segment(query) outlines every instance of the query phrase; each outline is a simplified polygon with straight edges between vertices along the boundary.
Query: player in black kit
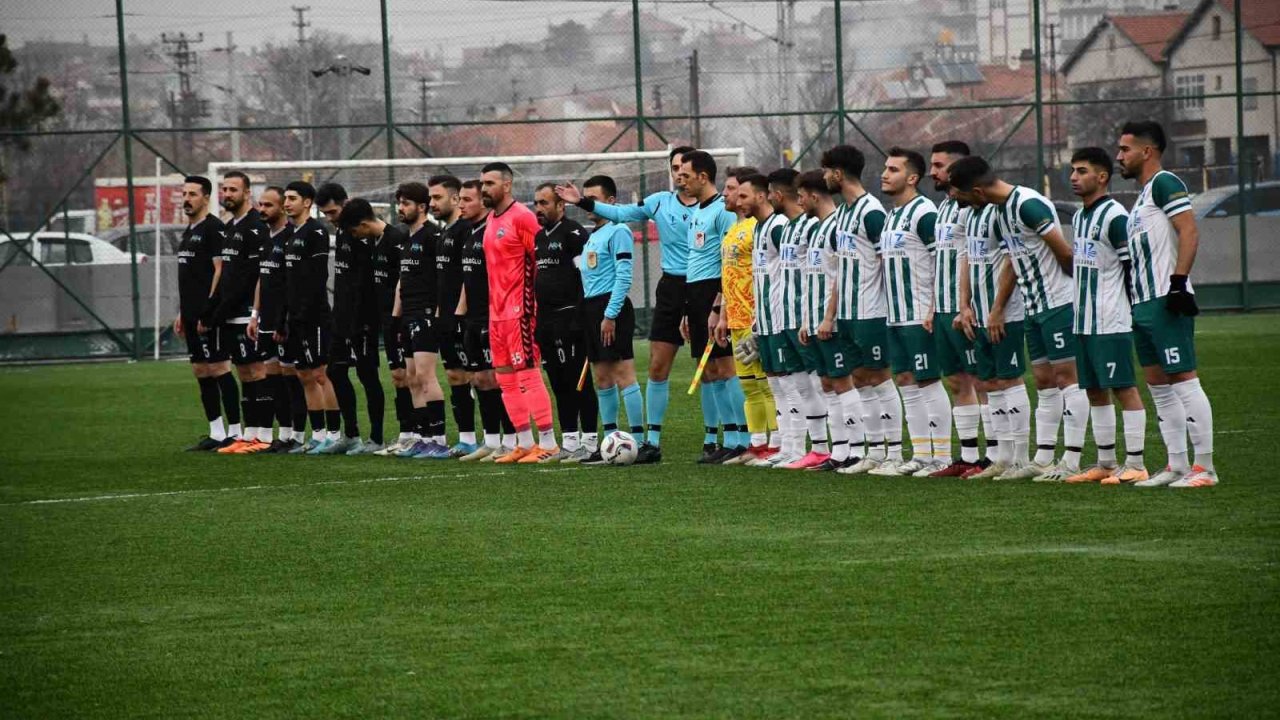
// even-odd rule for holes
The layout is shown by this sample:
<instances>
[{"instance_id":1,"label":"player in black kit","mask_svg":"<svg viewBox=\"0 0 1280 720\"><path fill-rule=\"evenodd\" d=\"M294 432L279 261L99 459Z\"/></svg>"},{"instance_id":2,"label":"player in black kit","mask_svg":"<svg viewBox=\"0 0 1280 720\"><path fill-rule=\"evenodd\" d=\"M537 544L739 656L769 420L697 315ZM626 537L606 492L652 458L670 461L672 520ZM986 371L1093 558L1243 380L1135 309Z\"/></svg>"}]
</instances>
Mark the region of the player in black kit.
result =
<instances>
[{"instance_id":1,"label":"player in black kit","mask_svg":"<svg viewBox=\"0 0 1280 720\"><path fill-rule=\"evenodd\" d=\"M196 451L216 450L234 443L241 430L237 386L230 372L229 356L221 340L221 328L213 327L201 333L199 325L212 309L211 299L217 286L222 263L220 252L225 230L223 223L208 212L213 183L203 176L187 176L183 185L183 210L190 221L177 250L180 311L174 322L174 332L186 340L189 358L200 389L201 400L209 426L209 434L187 450Z\"/></svg>"},{"instance_id":2,"label":"player in black kit","mask_svg":"<svg viewBox=\"0 0 1280 720\"><path fill-rule=\"evenodd\" d=\"M286 245L294 230L283 210L284 188L277 186L267 186L258 197L258 211L268 228L269 237L264 254L259 264L259 277L253 310L246 334L258 342L265 358L266 380L273 397L276 417L279 424L279 435L266 452L284 454L299 446L305 433L307 416L304 392L292 361L284 350L285 264Z\"/></svg>"},{"instance_id":3,"label":"player in black kit","mask_svg":"<svg viewBox=\"0 0 1280 720\"><path fill-rule=\"evenodd\" d=\"M372 264L372 243L354 238L339 227L339 215L348 198L345 188L338 183L325 183L318 188L316 203L320 211L337 231L334 262L332 327L327 374L335 394L343 420L344 437L318 454L335 455L360 455L382 450L385 397L378 373L380 323ZM357 398L348 370L353 367L364 389L371 427L370 443L365 443L360 436Z\"/></svg>"},{"instance_id":4,"label":"player in black kit","mask_svg":"<svg viewBox=\"0 0 1280 720\"><path fill-rule=\"evenodd\" d=\"M329 235L323 223L309 216L317 193L312 185L303 181L294 181L286 186L284 208L295 227L286 248L286 305L285 309L286 347L303 384L312 430L311 440L289 452L315 454L338 441L341 420L336 397L326 375L330 333L331 314L327 289L328 273Z\"/></svg>"},{"instance_id":5,"label":"player in black kit","mask_svg":"<svg viewBox=\"0 0 1280 720\"><path fill-rule=\"evenodd\" d=\"M462 248L470 234L471 223L460 217L458 197L462 182L452 175L437 175L428 179L431 215L445 227L436 247L435 266L437 275L438 311L437 331L440 356L446 371L446 378L450 387L450 404L458 431L458 441L450 450L452 457L462 457L478 450L475 429L475 404L472 398L471 378L465 367L463 342L464 318L456 313L462 285Z\"/></svg>"},{"instance_id":6,"label":"player in black kit","mask_svg":"<svg viewBox=\"0 0 1280 720\"><path fill-rule=\"evenodd\" d=\"M434 459L447 459L451 457L445 438L445 423L443 394L436 373L439 352L437 326L438 291L436 286L435 253L440 231L428 221L429 190L422 183L411 182L400 185L396 192L398 217L408 226L408 239L401 250L400 275L393 315L399 318L406 343L406 361L413 401L417 437L414 444L399 453L399 457Z\"/></svg>"},{"instance_id":7,"label":"player in black kit","mask_svg":"<svg viewBox=\"0 0 1280 720\"><path fill-rule=\"evenodd\" d=\"M564 201L556 195L554 183L545 183L535 190L534 209L542 228L535 237L537 319L535 332L545 370L555 397L562 438L561 451L545 461L573 463L582 462L598 449L597 422L599 409L593 382L585 374L586 360L582 329L578 325L578 307L583 297L581 276L576 263L590 234L578 223L566 217Z\"/></svg>"},{"instance_id":8,"label":"player in black kit","mask_svg":"<svg viewBox=\"0 0 1280 720\"><path fill-rule=\"evenodd\" d=\"M221 328L223 343L229 347L231 359L241 383L244 430L238 442L217 451L226 454L254 454L270 448L274 416L273 397L266 381L265 355L259 341L246 332L252 313L260 263L269 243L268 227L253 207L248 176L238 170L224 173L219 189L221 206L232 216L227 223L221 253L223 262L220 280L214 294L214 303L208 326Z\"/></svg>"}]
</instances>

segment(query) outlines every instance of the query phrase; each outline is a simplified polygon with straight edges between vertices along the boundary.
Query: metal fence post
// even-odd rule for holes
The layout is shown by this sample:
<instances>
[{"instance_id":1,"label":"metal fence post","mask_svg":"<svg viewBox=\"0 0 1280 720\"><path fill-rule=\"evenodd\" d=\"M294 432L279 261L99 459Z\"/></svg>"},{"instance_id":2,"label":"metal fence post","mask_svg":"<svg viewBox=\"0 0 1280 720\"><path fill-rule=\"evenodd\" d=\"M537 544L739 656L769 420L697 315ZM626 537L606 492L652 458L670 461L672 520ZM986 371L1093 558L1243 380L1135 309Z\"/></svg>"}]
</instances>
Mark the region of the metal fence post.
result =
<instances>
[{"instance_id":1,"label":"metal fence post","mask_svg":"<svg viewBox=\"0 0 1280 720\"><path fill-rule=\"evenodd\" d=\"M1042 0L1032 0L1033 12L1033 45L1035 74L1034 83L1034 97L1036 144L1036 173L1038 188L1048 196L1050 192L1045 172L1043 125L1043 98L1042 75L1041 38L1041 19L1040 7Z\"/></svg>"},{"instance_id":2,"label":"metal fence post","mask_svg":"<svg viewBox=\"0 0 1280 720\"><path fill-rule=\"evenodd\" d=\"M1244 107L1242 43L1242 19L1244 0L1236 0L1234 17L1235 51L1236 140L1237 144L1236 160L1237 188L1240 200L1239 225L1240 236L1241 302L1243 310L1247 313L1251 308L1248 274L1247 214L1249 207L1246 196L1244 138Z\"/></svg>"},{"instance_id":3,"label":"metal fence post","mask_svg":"<svg viewBox=\"0 0 1280 720\"><path fill-rule=\"evenodd\" d=\"M633 56L636 111L637 150L641 152L645 151L645 133L646 123L644 110L643 79L641 45L639 0L632 0L633 28ZM644 291L643 296L646 309L651 309L648 233L648 222L642 225L641 238L641 250L643 265ZM646 194L646 182L644 160L639 160L640 165L639 182L639 193L642 199Z\"/></svg>"},{"instance_id":4,"label":"metal fence post","mask_svg":"<svg viewBox=\"0 0 1280 720\"><path fill-rule=\"evenodd\" d=\"M123 0L115 0L121 99L122 132L123 136L128 216L131 279L133 335L132 339L134 360L140 360L142 356L142 347L140 327L140 297L137 256L137 238L135 218L135 192L133 180L132 137L127 75L128 71L125 40ZM160 302L158 296L154 302Z\"/></svg>"},{"instance_id":5,"label":"metal fence post","mask_svg":"<svg viewBox=\"0 0 1280 720\"><path fill-rule=\"evenodd\" d=\"M843 144L845 140L845 125L847 121L845 109L845 91L843 69L843 36L841 0L834 0L835 54L835 72L837 99L837 109L839 121L837 125L837 139L839 144Z\"/></svg>"},{"instance_id":6,"label":"metal fence post","mask_svg":"<svg viewBox=\"0 0 1280 720\"><path fill-rule=\"evenodd\" d=\"M389 35L389 26L387 0L380 0L383 66L385 129L386 141L386 159L395 159L395 149L392 90L390 64ZM389 184L394 184L394 171L388 169ZM427 121L424 116L423 121Z\"/></svg>"}]
</instances>

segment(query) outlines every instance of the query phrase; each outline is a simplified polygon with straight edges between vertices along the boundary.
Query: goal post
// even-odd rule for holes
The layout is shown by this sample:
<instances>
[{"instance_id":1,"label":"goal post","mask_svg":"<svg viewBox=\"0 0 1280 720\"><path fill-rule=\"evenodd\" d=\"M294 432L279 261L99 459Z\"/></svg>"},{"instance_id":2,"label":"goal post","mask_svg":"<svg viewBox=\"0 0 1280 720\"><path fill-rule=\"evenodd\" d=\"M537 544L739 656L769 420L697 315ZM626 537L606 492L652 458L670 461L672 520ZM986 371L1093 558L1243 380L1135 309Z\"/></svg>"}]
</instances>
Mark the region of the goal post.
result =
<instances>
[{"instance_id":1,"label":"goal post","mask_svg":"<svg viewBox=\"0 0 1280 720\"><path fill-rule=\"evenodd\" d=\"M520 202L531 203L535 188L543 183L573 181L579 185L591 175L601 174L613 177L618 189L618 202L624 204L637 202L651 192L673 188L668 165L669 148L649 151L472 157L433 157L291 161L223 161L208 163L208 176L216 185L224 172L238 170L250 176L256 192L266 185L284 186L295 180L304 180L317 186L326 182L341 183L350 197L362 197L370 201L391 222L395 221L393 208L395 189L399 184L410 181L424 182L432 175L448 173L465 180L479 177L482 166L495 161L506 162L513 170L513 194ZM662 271L656 233L651 223L642 228L639 224L632 227L643 246L637 256L644 259L634 277L631 299L638 311L638 325L647 326L649 302ZM725 167L745 165L745 148L703 148L715 159L719 168L717 184L723 186ZM588 225L584 212L570 207L569 217Z\"/></svg>"}]
</instances>

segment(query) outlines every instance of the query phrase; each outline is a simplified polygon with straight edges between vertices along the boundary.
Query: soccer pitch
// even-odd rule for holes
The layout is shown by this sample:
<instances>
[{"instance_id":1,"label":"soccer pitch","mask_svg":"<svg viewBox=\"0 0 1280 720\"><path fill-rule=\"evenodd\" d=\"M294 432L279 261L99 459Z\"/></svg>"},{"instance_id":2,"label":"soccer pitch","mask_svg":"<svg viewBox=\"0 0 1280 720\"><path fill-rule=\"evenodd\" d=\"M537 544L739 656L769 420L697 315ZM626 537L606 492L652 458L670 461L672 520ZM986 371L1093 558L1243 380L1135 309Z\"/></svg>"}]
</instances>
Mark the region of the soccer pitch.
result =
<instances>
[{"instance_id":1,"label":"soccer pitch","mask_svg":"<svg viewBox=\"0 0 1280 720\"><path fill-rule=\"evenodd\" d=\"M662 465L632 468L508 467L366 457L222 456L179 452L204 431L194 382L185 362L0 368L0 717L831 717L1262 717L1280 712L1276 672L1280 649L1280 506L1272 443L1280 417L1280 314L1201 317L1197 341L1203 380L1214 406L1221 487L1185 491L837 475L696 466L702 423L696 400L685 395L693 365L686 355L677 362ZM1150 410L1147 463L1154 471L1164 451Z\"/></svg>"}]
</instances>

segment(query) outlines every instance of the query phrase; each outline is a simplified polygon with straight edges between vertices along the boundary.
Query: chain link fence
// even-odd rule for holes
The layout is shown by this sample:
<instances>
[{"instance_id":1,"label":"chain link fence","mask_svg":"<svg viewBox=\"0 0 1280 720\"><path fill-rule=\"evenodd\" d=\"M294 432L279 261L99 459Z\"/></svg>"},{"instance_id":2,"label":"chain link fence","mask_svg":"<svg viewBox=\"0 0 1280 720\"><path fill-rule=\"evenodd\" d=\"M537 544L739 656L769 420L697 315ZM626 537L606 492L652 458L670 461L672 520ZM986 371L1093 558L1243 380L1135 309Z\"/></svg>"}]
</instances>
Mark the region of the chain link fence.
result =
<instances>
[{"instance_id":1,"label":"chain link fence","mask_svg":"<svg viewBox=\"0 0 1280 720\"><path fill-rule=\"evenodd\" d=\"M1280 305L1280 187L1279 3L1257 0L790 0L757 2L697 0L473 0L436 13L408 0L312 0L289 6L240 0L179 12L162 0L117 0L113 13L88 0L52 4L17 0L0 9L13 68L1 78L7 92L20 94L46 78L59 112L35 124L7 121L0 139L0 360L152 355L179 350L167 327L177 307L173 248L185 223L178 194L183 174L203 172L208 163L625 152L689 145L745 148L748 163L767 170L783 165L812 168L823 148L846 141L867 151L869 189L883 152L895 144L926 152L935 141L960 138L992 161L1006 179L1045 190L1066 217L1077 203L1067 180L1071 150L1090 144L1114 150L1119 125L1132 118L1161 120L1171 139L1164 161L1191 187L1202 239L1194 276L1204 307L1246 310ZM619 180L622 197L631 198L669 187L664 165L653 162ZM1138 188L1117 177L1111 191L1127 204ZM652 289L658 273L647 266L639 280Z\"/></svg>"}]
</instances>

